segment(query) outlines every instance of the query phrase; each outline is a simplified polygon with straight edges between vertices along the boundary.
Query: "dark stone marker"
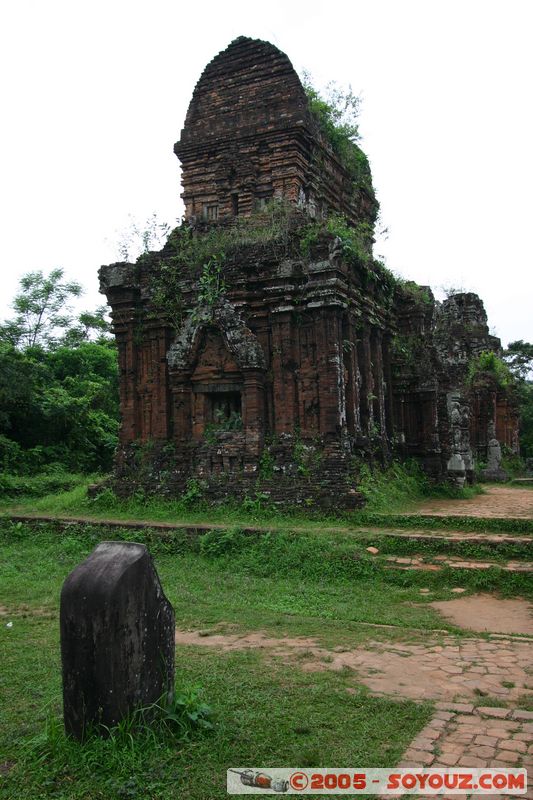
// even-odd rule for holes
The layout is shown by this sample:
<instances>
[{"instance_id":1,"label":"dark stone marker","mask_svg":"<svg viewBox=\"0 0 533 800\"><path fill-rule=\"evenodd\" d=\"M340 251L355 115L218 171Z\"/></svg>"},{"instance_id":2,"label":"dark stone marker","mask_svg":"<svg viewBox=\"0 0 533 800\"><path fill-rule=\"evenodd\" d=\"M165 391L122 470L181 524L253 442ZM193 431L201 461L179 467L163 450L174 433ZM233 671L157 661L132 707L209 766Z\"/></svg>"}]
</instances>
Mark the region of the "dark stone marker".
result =
<instances>
[{"instance_id":1,"label":"dark stone marker","mask_svg":"<svg viewBox=\"0 0 533 800\"><path fill-rule=\"evenodd\" d=\"M101 542L93 551L67 578L62 586L60 616L64 714L66 732L81 741L88 727L95 722L113 727L135 708L148 706L174 690L174 611L164 593L150 555L145 546L131 542Z\"/></svg>"}]
</instances>

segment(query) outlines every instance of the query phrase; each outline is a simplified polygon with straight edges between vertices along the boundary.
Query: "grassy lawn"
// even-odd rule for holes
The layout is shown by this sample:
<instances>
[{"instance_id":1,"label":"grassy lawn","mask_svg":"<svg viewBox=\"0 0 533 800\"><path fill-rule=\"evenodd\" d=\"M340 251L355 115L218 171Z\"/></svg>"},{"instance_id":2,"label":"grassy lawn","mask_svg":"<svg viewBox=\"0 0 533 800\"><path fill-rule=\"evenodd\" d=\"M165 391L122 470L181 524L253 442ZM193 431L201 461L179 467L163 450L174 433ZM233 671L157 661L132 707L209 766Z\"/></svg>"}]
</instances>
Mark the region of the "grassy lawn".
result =
<instances>
[{"instance_id":1,"label":"grassy lawn","mask_svg":"<svg viewBox=\"0 0 533 800\"><path fill-rule=\"evenodd\" d=\"M422 552L425 556L452 551L467 557L526 558L527 544L503 543L497 552L483 543L446 543L440 538L422 544L397 537L384 538L380 532L329 517L288 515L261 505L205 511L170 502L138 498L125 504L108 497L102 507L87 499L83 482L69 490L41 498L17 498L19 508L30 511L171 521L231 523L228 529L191 537L177 530L166 533L77 525L64 529L55 525L0 522L0 651L3 655L0 676L0 798L84 798L136 798L209 800L225 797L225 773L228 766L392 766L430 716L430 705L370 696L351 670L309 673L271 653L258 650L224 652L205 647L178 647L175 682L184 691L200 686L203 700L213 709L215 728L177 740L145 728L130 739L124 732L80 746L64 737L62 728L58 612L60 588L67 574L102 540L122 538L144 542L150 550L181 629L264 631L271 636L309 636L328 650L340 645L353 647L371 640L423 640L432 628L467 636L431 609L428 596L420 594L420 587L431 587L431 599L452 599L454 587L533 597L530 575L505 573L497 569L468 571L447 568L437 572L387 570L385 554ZM241 526L264 522L271 531L246 535ZM365 551L370 543L381 548L376 557ZM4 500L4 512L15 504Z\"/></svg>"},{"instance_id":2,"label":"grassy lawn","mask_svg":"<svg viewBox=\"0 0 533 800\"><path fill-rule=\"evenodd\" d=\"M61 712L58 612L59 590L66 575L104 536L101 530L83 528L60 535L47 526L2 525L0 648L3 654L0 684L3 712L0 733L0 763L5 763L0 785L0 797L5 798L175 798L205 799L224 797L226 767L246 764L262 766L390 765L397 761L409 742L429 718L429 705L371 697L356 683L352 671L309 673L258 651L224 653L205 648L178 648L176 674L179 687L201 686L204 700L214 709L215 730L193 734L183 742L142 732L132 742L125 738L91 741L82 747L65 739L58 720ZM398 634L395 630L368 628L357 623L372 620L423 629L439 620L428 606L411 604L417 597L415 587L385 587L370 576L357 582L333 578L329 585L304 571L291 576L286 568L278 578L274 561L262 568L263 574L253 574L243 554L165 552L167 545L155 548L157 567L181 627L204 627L223 622L238 624L243 629L263 629L277 635L313 635L327 646Z\"/></svg>"},{"instance_id":3,"label":"grassy lawn","mask_svg":"<svg viewBox=\"0 0 533 800\"><path fill-rule=\"evenodd\" d=\"M16 762L0 784L1 798L83 798L87 800L123 798L189 798L196 800L226 797L225 774L228 766L323 766L334 764L377 766L396 763L410 740L429 719L429 706L369 697L363 691L350 696L346 691L347 677L341 674L323 673L309 675L276 663L266 665L258 652L219 654L191 648L179 649L175 673L180 686L202 685L204 699L214 708L215 729L181 742L151 737L145 732L132 741L94 740L82 746L66 740L56 724L47 738L42 734L46 721L43 705L54 718L60 711L59 663L57 653L57 620L27 617L13 627L3 672L3 703L7 710L0 746L4 760Z\"/></svg>"},{"instance_id":4,"label":"grassy lawn","mask_svg":"<svg viewBox=\"0 0 533 800\"><path fill-rule=\"evenodd\" d=\"M374 477L366 488L367 502L363 510L348 512L325 512L310 508L281 509L272 505L265 496L259 495L247 498L241 504L228 502L218 506L207 505L200 497L171 499L159 496L145 496L141 491L126 499L119 499L108 488L94 498L87 497L87 485L98 480L98 476L87 477L74 475L38 476L31 478L4 477L5 486L0 478L0 515L27 513L46 516L71 516L97 520L131 520L190 525L207 524L254 526L288 530L321 531L335 528L344 533L359 528L416 529L429 532L456 530L481 532L533 534L533 519L510 519L421 515L416 511L421 502L430 498L455 497L465 500L484 490L479 485L455 491L438 487L429 488L404 472L397 475L398 466L389 471Z\"/></svg>"}]
</instances>

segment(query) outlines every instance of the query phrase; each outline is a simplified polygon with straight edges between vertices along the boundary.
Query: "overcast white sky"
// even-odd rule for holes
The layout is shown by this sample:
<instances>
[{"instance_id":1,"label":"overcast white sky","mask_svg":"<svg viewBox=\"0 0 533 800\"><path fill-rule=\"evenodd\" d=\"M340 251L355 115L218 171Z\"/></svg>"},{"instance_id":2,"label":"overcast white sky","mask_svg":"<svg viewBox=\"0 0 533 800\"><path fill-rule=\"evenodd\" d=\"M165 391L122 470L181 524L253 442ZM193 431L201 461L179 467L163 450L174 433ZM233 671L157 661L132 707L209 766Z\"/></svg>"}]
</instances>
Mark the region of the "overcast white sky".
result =
<instances>
[{"instance_id":1,"label":"overcast white sky","mask_svg":"<svg viewBox=\"0 0 533 800\"><path fill-rule=\"evenodd\" d=\"M2 226L2 298L0 318L6 316L20 276L30 270L60 267L86 287L85 305L91 308L104 300L97 292L97 267L119 257L109 244L128 223L128 214L144 220L155 210L161 219L173 222L181 215L179 166L171 148L179 136L193 88L205 65L235 37L246 35L270 40L288 54L297 70L308 69L318 87L333 79L363 94L360 126L389 238L375 247L395 272L433 287L452 286L480 292L486 304L490 323L505 342L520 338L533 341L533 264L531 234L533 181L532 42L533 3L528 0L356 0L347 3L292 0L201 2L114 0L5 0L0 5L1 126L0 131L0 219Z\"/></svg>"}]
</instances>

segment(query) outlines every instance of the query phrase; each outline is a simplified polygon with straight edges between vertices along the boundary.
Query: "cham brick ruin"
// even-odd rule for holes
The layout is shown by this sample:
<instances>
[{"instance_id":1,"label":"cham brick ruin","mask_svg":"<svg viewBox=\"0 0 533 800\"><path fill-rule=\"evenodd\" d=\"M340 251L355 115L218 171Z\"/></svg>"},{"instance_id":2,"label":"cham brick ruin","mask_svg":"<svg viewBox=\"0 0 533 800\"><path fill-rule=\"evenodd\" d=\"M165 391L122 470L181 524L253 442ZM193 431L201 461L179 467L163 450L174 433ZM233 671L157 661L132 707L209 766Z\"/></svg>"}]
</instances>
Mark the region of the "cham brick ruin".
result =
<instances>
[{"instance_id":1,"label":"cham brick ruin","mask_svg":"<svg viewBox=\"0 0 533 800\"><path fill-rule=\"evenodd\" d=\"M364 501L357 488L360 463L387 464L392 458L415 459L434 480L473 481L475 467L486 467L488 477L501 477L501 448L518 451L518 417L512 389L482 364L500 351L500 341L489 333L484 305L477 295L463 292L438 303L429 288L397 279L372 256L373 231L378 209L366 156L351 141L348 160L321 124L288 57L270 43L240 37L214 58L198 80L175 152L181 163L185 218L160 251L143 254L135 264L117 263L100 268L100 282L110 305L119 355L122 423L113 487L122 494L138 489L169 494L200 491L209 499L268 497L272 502L352 509Z\"/></svg>"}]
</instances>

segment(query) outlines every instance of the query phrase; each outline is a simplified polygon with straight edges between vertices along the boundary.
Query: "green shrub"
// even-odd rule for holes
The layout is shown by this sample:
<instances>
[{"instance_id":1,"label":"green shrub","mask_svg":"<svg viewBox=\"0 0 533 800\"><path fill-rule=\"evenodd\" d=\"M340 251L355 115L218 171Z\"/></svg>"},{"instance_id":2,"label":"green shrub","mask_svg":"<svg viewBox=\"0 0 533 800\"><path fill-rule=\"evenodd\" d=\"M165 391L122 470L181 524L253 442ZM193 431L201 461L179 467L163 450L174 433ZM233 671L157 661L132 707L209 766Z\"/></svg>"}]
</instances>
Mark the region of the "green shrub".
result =
<instances>
[{"instance_id":1,"label":"green shrub","mask_svg":"<svg viewBox=\"0 0 533 800\"><path fill-rule=\"evenodd\" d=\"M42 497L47 495L70 490L86 481L86 477L78 474L66 473L62 471L51 471L51 472L33 476L25 476L15 475L5 472L0 472L0 498L5 499L25 497Z\"/></svg>"},{"instance_id":2,"label":"green shrub","mask_svg":"<svg viewBox=\"0 0 533 800\"><path fill-rule=\"evenodd\" d=\"M517 454L512 452L505 444L502 448L502 458L501 467L511 477L516 477L524 474L525 470L525 461Z\"/></svg>"},{"instance_id":3,"label":"green shrub","mask_svg":"<svg viewBox=\"0 0 533 800\"><path fill-rule=\"evenodd\" d=\"M505 362L493 351L484 351L477 357L471 360L469 364L466 382L469 387L476 388L483 385L488 381L500 388L506 388L513 384L513 376Z\"/></svg>"},{"instance_id":4,"label":"green shrub","mask_svg":"<svg viewBox=\"0 0 533 800\"><path fill-rule=\"evenodd\" d=\"M357 119L359 114L360 98L354 95L350 87L347 91L342 90L333 81L328 84L325 97L313 87L308 75L304 75L303 80L304 89L306 93L310 112L316 119L325 138L346 170L357 183L364 186L372 193L371 174L368 159L356 142L360 139Z\"/></svg>"},{"instance_id":5,"label":"green shrub","mask_svg":"<svg viewBox=\"0 0 533 800\"><path fill-rule=\"evenodd\" d=\"M23 451L19 444L0 433L0 469L7 472L17 472L24 460Z\"/></svg>"},{"instance_id":6,"label":"green shrub","mask_svg":"<svg viewBox=\"0 0 533 800\"><path fill-rule=\"evenodd\" d=\"M373 468L366 464L359 464L358 490L362 492L367 502L365 511L373 512L398 510L415 501L427 496L431 489L429 481L416 462L411 461L404 463L395 462L387 469Z\"/></svg>"},{"instance_id":7,"label":"green shrub","mask_svg":"<svg viewBox=\"0 0 533 800\"><path fill-rule=\"evenodd\" d=\"M200 550L201 554L212 557L217 557L236 552L243 548L246 542L246 536L239 527L227 529L214 529L209 531L200 538Z\"/></svg>"}]
</instances>

